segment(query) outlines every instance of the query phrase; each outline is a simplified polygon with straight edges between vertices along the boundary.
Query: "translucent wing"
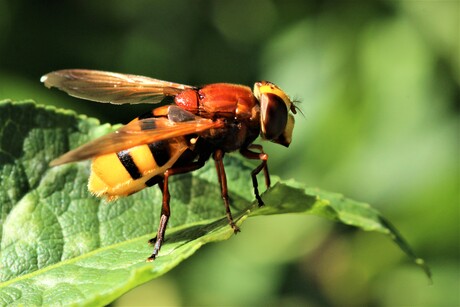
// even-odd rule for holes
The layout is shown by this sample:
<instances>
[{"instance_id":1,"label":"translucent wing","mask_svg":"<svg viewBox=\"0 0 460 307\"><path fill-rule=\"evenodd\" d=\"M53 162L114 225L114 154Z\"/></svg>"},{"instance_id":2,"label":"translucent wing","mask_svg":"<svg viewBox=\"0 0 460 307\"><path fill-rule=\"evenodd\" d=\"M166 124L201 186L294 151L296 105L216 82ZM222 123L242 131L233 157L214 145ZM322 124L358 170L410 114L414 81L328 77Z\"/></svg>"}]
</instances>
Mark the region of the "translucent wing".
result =
<instances>
[{"instance_id":1,"label":"translucent wing","mask_svg":"<svg viewBox=\"0 0 460 307\"><path fill-rule=\"evenodd\" d=\"M66 163L83 160L110 153L114 153L143 144L149 144L158 141L185 135L190 134L199 133L214 128L223 128L223 122L197 117L193 120L180 122L174 122L164 117L158 118L150 118L135 120L115 131L92 141L64 154L50 163L51 167Z\"/></svg>"},{"instance_id":2,"label":"translucent wing","mask_svg":"<svg viewBox=\"0 0 460 307\"><path fill-rule=\"evenodd\" d=\"M142 76L100 71L79 69L70 69L66 70L61 70L49 73L40 78L47 88L55 87L67 93L72 96L88 100L107 103L119 104L154 103L158 103L166 96L174 96L187 89L192 89L193 87L186 85L170 82L160 80Z\"/></svg>"}]
</instances>

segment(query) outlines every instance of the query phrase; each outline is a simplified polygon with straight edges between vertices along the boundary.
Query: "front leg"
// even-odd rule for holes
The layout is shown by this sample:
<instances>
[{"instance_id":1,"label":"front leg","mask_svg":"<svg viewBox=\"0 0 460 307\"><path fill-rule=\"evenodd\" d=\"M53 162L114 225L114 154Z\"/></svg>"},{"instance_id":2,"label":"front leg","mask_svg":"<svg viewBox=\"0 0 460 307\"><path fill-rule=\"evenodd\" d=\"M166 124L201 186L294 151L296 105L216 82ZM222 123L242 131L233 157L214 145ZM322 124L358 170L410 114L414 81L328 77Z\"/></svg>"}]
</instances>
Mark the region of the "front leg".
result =
<instances>
[{"instance_id":1,"label":"front leg","mask_svg":"<svg viewBox=\"0 0 460 307\"><path fill-rule=\"evenodd\" d=\"M264 205L263 201L259 194L257 176L262 169L264 172L265 181L267 189L271 186L270 179L267 162L269 156L263 151L263 147L261 145L253 144L247 148L243 148L239 151L243 156L249 159L261 160L262 161L259 166L256 167L251 173L252 180L254 189L254 193L260 207ZM258 153L250 150L249 148L261 151Z\"/></svg>"}]
</instances>

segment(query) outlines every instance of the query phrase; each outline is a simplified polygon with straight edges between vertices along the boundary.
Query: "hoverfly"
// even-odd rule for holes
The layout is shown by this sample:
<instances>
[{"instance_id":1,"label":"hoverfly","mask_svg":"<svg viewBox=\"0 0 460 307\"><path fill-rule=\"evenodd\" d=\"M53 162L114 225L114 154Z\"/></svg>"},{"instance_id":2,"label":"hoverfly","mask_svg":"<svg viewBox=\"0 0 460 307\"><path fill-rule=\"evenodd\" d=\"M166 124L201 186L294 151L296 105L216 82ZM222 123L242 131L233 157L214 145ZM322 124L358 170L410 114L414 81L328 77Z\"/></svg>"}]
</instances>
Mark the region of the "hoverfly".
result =
<instances>
[{"instance_id":1,"label":"hoverfly","mask_svg":"<svg viewBox=\"0 0 460 307\"><path fill-rule=\"evenodd\" d=\"M170 214L170 197L168 182L170 176L200 169L210 157L214 159L227 218L231 228L237 233L239 229L233 220L230 208L226 176L223 161L225 153L238 150L244 157L262 161L251 173L254 193L259 205L264 205L258 190L257 175L263 170L267 189L271 186L267 164L268 156L260 145L251 144L259 135L264 139L288 147L291 139L296 108L291 100L282 90L272 83L265 81L256 82L253 91L247 86L224 83L217 83L196 87L140 76L92 70L71 69L52 72L43 76L41 80L47 88L56 87L72 96L97 102L119 104L158 103L168 96L174 100L174 104L158 107L147 113L140 116L119 129L68 152L51 162L51 166L88 159L92 159L91 172L88 185L89 192L99 197L105 197L110 200L129 195L148 187L158 185L163 195L160 221L156 237L148 242L154 245L153 252L147 260L152 261L157 257L165 236L165 232Z\"/></svg>"}]
</instances>

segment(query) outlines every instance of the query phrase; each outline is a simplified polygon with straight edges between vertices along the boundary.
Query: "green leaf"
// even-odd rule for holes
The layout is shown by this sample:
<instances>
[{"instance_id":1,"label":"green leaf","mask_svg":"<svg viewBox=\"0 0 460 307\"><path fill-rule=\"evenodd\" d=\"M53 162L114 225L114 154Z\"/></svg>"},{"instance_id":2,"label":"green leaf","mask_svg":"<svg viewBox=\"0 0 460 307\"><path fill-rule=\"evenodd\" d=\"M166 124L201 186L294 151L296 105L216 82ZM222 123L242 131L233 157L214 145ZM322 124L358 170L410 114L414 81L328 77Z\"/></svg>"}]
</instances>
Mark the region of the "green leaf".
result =
<instances>
[{"instance_id":1,"label":"green leaf","mask_svg":"<svg viewBox=\"0 0 460 307\"><path fill-rule=\"evenodd\" d=\"M3 187L0 191L1 221L2 225L0 259L0 304L41 305L56 305L81 304L106 305L132 288L167 272L190 256L205 243L229 239L234 233L226 221L218 183L212 163L195 172L173 177L170 185L172 214L165 242L157 259L152 263L144 262L152 249L146 244L156 230L161 208L161 191L156 188L146 189L134 195L109 203L90 195L86 187L89 170L89 162L76 163L53 168L47 167L50 161L66 151L112 130L110 125L99 125L98 121L66 111L37 105L32 102L1 101L0 108L0 183ZM422 259L416 257L399 233L376 211L366 204L347 199L341 195L306 187L294 181L282 181L272 176L273 186L261 196L267 205L259 209L254 199L252 185L249 174L253 166L235 156L229 155L225 162L234 215L239 225L249 216L288 213L312 214L370 231L382 233L397 243L404 252L430 274Z\"/></svg>"}]
</instances>

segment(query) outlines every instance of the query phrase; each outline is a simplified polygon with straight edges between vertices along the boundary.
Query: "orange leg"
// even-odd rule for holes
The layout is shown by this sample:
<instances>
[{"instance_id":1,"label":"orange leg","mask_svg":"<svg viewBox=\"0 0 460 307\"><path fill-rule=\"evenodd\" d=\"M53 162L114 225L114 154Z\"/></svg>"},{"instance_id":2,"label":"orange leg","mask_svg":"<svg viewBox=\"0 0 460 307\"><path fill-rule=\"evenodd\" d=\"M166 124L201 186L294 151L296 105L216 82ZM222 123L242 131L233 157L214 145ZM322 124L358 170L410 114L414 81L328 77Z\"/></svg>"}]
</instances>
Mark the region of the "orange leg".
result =
<instances>
[{"instance_id":1,"label":"orange leg","mask_svg":"<svg viewBox=\"0 0 460 307\"><path fill-rule=\"evenodd\" d=\"M239 232L241 230L235 224L231 213L229 200L227 182L226 175L223 162L223 158L224 154L222 150L216 150L213 155L215 161L216 169L221 189L221 195L224 202L226 213L227 218L230 226L231 226L235 233Z\"/></svg>"},{"instance_id":2,"label":"orange leg","mask_svg":"<svg viewBox=\"0 0 460 307\"><path fill-rule=\"evenodd\" d=\"M170 195L168 185L168 180L170 176L177 174L185 173L193 171L200 168L204 165L204 162L198 161L199 162L194 162L189 165L170 169L166 170L164 174L164 178L158 183L160 188L163 194L162 207L160 221L156 237L149 240L148 244L154 244L153 254L146 260L149 262L153 261L157 257L165 237L165 233L167 225L170 215Z\"/></svg>"}]
</instances>

